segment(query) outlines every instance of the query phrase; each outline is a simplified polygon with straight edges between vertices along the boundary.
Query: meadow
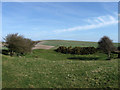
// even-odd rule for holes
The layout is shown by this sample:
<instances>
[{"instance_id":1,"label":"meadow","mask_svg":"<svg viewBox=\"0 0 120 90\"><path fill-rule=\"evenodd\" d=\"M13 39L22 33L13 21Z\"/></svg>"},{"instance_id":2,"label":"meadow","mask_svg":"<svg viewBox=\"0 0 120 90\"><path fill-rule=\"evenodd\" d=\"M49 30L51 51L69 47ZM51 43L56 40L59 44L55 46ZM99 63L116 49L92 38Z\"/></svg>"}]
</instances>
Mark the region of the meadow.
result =
<instances>
[{"instance_id":1,"label":"meadow","mask_svg":"<svg viewBox=\"0 0 120 90\"><path fill-rule=\"evenodd\" d=\"M62 46L66 46L67 47L72 46L73 47L77 46L82 47L97 47L98 45L98 43L96 42L80 41L76 41L66 40L43 40L44 44L43 42L44 45L49 45L57 47ZM117 47L118 47L118 43L114 43L114 46Z\"/></svg>"},{"instance_id":2,"label":"meadow","mask_svg":"<svg viewBox=\"0 0 120 90\"><path fill-rule=\"evenodd\" d=\"M112 60L106 60L107 56L106 54L100 53L98 52L94 54L88 55L78 55L64 54L56 52L52 49L47 50L41 49L36 49L38 50L33 50L33 52L24 56L20 57L15 56L11 57L7 55L2 55L2 82L3 88L118 88L118 61L120 61L117 57L117 54L112 54ZM47 40L49 41L44 41L43 45L51 45L55 46L55 48L59 46L59 45L70 46L93 46L97 47L97 43L91 42L68 41L63 41Z\"/></svg>"}]
</instances>

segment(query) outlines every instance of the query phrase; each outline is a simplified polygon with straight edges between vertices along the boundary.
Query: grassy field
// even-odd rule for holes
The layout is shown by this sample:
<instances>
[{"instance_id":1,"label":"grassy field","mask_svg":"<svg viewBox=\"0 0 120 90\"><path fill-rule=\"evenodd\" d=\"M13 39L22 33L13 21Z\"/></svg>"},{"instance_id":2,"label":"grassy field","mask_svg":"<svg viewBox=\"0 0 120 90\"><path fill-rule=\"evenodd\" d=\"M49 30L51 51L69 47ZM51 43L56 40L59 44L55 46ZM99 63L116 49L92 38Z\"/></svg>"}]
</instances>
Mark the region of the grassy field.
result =
<instances>
[{"instance_id":1,"label":"grassy field","mask_svg":"<svg viewBox=\"0 0 120 90\"><path fill-rule=\"evenodd\" d=\"M37 50L33 50L33 52L22 57L15 57L17 56L12 57L5 55L2 56L2 80L3 88L118 88L118 63L119 59L115 58L118 56L115 54L112 55L113 59L111 60L106 60L107 56L106 54L98 53L97 53L90 55L75 55L58 53L51 49L52 50L46 50L41 49Z\"/></svg>"},{"instance_id":2,"label":"grassy field","mask_svg":"<svg viewBox=\"0 0 120 90\"><path fill-rule=\"evenodd\" d=\"M76 47L74 46L87 47L97 47L98 46L97 42L93 42L81 41L76 41L62 40L45 40L43 44L45 45L49 45L57 47L61 46L65 46L70 47L68 46ZM115 44L113 45L117 47L119 45L117 43L113 43Z\"/></svg>"}]
</instances>

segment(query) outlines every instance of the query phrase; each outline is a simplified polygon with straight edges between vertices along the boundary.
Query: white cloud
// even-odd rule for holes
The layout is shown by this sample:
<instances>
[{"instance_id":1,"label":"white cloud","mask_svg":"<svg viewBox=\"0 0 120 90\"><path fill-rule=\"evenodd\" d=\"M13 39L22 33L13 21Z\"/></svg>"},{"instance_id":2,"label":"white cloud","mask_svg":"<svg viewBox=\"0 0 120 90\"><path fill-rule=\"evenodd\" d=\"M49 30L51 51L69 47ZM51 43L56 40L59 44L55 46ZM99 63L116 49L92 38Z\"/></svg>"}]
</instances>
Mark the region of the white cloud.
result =
<instances>
[{"instance_id":1,"label":"white cloud","mask_svg":"<svg viewBox=\"0 0 120 90\"><path fill-rule=\"evenodd\" d=\"M107 16L102 16L96 17L92 19L88 19L88 22L92 24L81 26L79 26L71 28L65 29L56 30L53 32L57 33L66 32L73 31L86 30L98 28L110 25L115 24L119 23L118 22L117 17L116 19L117 15L116 17L109 15L105 15Z\"/></svg>"}]
</instances>

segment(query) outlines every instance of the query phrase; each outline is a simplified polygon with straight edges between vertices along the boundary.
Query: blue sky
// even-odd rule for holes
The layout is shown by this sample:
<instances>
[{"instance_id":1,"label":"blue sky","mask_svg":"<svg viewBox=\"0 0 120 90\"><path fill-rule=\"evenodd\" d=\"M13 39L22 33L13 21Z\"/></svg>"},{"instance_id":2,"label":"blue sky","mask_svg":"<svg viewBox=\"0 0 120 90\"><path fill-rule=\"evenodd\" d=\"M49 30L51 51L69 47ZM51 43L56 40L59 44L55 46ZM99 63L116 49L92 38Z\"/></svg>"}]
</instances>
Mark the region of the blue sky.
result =
<instances>
[{"instance_id":1,"label":"blue sky","mask_svg":"<svg viewBox=\"0 0 120 90\"><path fill-rule=\"evenodd\" d=\"M50 2L3 2L2 5L2 36L4 37L8 34L14 33L18 33L25 36L27 38L29 38L33 40L47 40L54 39L69 40L88 41L99 41L100 38L106 35L107 36L111 38L114 42L118 42L118 22L117 24L118 18L118 3L116 2L102 2L104 3L98 2Z\"/></svg>"}]
</instances>

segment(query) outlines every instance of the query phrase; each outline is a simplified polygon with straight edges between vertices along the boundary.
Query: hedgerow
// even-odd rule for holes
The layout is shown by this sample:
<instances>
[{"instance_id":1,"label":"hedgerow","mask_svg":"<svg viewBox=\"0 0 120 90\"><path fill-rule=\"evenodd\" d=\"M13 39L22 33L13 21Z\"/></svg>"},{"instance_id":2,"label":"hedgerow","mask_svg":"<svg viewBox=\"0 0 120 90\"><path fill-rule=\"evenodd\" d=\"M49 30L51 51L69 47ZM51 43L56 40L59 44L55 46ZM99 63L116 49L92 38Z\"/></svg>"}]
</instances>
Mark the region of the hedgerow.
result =
<instances>
[{"instance_id":1,"label":"hedgerow","mask_svg":"<svg viewBox=\"0 0 120 90\"><path fill-rule=\"evenodd\" d=\"M60 52L65 54L69 53L67 54L78 54L83 55L92 54L96 52L98 50L96 48L92 47L76 47L72 48L71 46L69 47L62 46L58 47L55 51Z\"/></svg>"}]
</instances>

